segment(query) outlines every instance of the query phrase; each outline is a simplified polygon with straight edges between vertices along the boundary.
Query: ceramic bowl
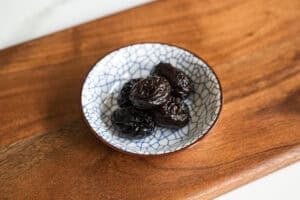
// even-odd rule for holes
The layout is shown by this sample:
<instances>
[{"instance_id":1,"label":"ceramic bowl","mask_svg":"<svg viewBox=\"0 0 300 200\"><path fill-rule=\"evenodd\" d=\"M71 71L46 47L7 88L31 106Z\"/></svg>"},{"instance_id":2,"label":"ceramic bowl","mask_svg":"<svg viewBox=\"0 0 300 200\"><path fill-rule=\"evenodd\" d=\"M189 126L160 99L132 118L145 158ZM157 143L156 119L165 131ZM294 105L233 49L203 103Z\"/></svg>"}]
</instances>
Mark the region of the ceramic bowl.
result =
<instances>
[{"instance_id":1,"label":"ceramic bowl","mask_svg":"<svg viewBox=\"0 0 300 200\"><path fill-rule=\"evenodd\" d=\"M216 75L210 67L199 57L185 49L179 47L166 44L154 43L142 43L127 46L116 50L109 53L95 64L87 75L82 88L81 99L83 114L88 124L99 139L110 146L120 151L130 153L142 155L159 155L174 152L189 146L197 141L205 135L212 127L215 123L221 110L222 98L221 86ZM118 108L116 99L120 90L125 82L131 79L136 78L145 77L149 75L154 66L161 62L170 63L174 66L184 71L193 81L195 91L186 101L190 109L191 119L188 125L181 129L177 130L171 130L166 128L156 127L153 133L145 137L133 138L127 137L115 130L111 123L111 115L114 110Z\"/></svg>"}]
</instances>

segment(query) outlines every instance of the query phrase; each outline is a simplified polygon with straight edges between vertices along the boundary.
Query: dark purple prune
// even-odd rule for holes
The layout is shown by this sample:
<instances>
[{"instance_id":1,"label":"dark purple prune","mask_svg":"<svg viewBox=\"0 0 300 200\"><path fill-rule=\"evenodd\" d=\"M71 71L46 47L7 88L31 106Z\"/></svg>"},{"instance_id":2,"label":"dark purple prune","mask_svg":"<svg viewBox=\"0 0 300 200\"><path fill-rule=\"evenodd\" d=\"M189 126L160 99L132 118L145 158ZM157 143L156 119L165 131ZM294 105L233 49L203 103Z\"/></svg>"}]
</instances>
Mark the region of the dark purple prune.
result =
<instances>
[{"instance_id":1,"label":"dark purple prune","mask_svg":"<svg viewBox=\"0 0 300 200\"><path fill-rule=\"evenodd\" d=\"M189 76L188 76L182 71L181 70L174 67L170 64L166 63L159 63L154 69L152 73L159 76L165 77L169 82L172 88L172 95L176 96L177 97L186 98L193 90L193 86L192 81Z\"/></svg>"},{"instance_id":2,"label":"dark purple prune","mask_svg":"<svg viewBox=\"0 0 300 200\"><path fill-rule=\"evenodd\" d=\"M170 94L171 88L170 84L169 83L164 77L154 76L150 76L135 83L131 90L130 95L129 97L134 106L140 109L149 109L164 104L167 100Z\"/></svg>"},{"instance_id":3,"label":"dark purple prune","mask_svg":"<svg viewBox=\"0 0 300 200\"><path fill-rule=\"evenodd\" d=\"M118 105L121 107L127 107L132 105L132 104L129 98L130 93L132 88L134 84L140 80L142 79L131 79L131 80L125 83L122 88L118 96L117 101Z\"/></svg>"},{"instance_id":4,"label":"dark purple prune","mask_svg":"<svg viewBox=\"0 0 300 200\"><path fill-rule=\"evenodd\" d=\"M124 108L120 108L114 111L111 118L112 122L112 123L116 128L116 129L122 133L132 136L141 136L146 135L151 133L154 129L155 124L151 116L147 113L143 111L135 109L134 107L128 107Z\"/></svg>"},{"instance_id":5,"label":"dark purple prune","mask_svg":"<svg viewBox=\"0 0 300 200\"><path fill-rule=\"evenodd\" d=\"M177 97L170 97L166 103L157 109L156 108L153 112L153 116L155 121L159 126L176 129L184 127L189 121L190 117L188 106L184 103L182 99Z\"/></svg>"}]
</instances>

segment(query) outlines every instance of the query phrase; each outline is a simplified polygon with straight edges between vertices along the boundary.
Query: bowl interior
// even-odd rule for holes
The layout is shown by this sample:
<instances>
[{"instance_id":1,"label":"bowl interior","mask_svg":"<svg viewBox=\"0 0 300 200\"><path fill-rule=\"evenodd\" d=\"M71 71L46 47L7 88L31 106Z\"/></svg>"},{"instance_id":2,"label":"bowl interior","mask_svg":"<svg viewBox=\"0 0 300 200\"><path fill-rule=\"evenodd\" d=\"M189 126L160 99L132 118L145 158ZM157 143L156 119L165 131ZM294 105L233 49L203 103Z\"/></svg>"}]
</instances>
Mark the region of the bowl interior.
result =
<instances>
[{"instance_id":1,"label":"bowl interior","mask_svg":"<svg viewBox=\"0 0 300 200\"><path fill-rule=\"evenodd\" d=\"M185 147L193 143L207 133L216 120L220 110L221 104L221 93L219 83L215 75L205 62L193 54L181 48L164 44L148 43L144 44L138 44L125 47L112 52L107 55L96 64L89 73L84 83L81 97L84 116L95 133L106 142L121 150L132 153L141 154L161 154L175 151ZM153 134L139 138L129 138L115 130L111 123L110 117L113 111L118 108L116 98L124 83L133 78L147 77L154 66L161 62L171 63L174 66L184 71L193 80L195 91L186 101L190 109L191 119L187 126L178 130L172 130L160 127L156 127Z\"/></svg>"}]
</instances>

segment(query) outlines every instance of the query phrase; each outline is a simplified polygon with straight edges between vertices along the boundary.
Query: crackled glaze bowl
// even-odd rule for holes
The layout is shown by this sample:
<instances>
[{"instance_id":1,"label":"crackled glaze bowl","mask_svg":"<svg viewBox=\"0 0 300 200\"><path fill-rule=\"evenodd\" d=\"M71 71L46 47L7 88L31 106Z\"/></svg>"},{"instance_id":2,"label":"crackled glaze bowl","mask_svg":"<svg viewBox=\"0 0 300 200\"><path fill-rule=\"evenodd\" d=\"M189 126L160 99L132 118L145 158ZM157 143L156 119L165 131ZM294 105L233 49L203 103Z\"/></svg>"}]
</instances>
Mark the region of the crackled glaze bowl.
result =
<instances>
[{"instance_id":1,"label":"crackled glaze bowl","mask_svg":"<svg viewBox=\"0 0 300 200\"><path fill-rule=\"evenodd\" d=\"M98 138L110 146L118 150L129 153L143 155L159 155L174 152L189 146L197 141L205 135L212 127L215 123L221 110L222 100L221 86L215 74L209 66L199 57L185 49L167 44L153 43L142 43L127 46L116 50L108 54L97 63L89 72L83 84L81 96L82 109L84 117L91 128ZM134 138L126 136L114 129L111 123L111 114L118 107L116 98L124 83L131 79L136 78L145 77L149 75L154 66L161 62L169 63L185 72L192 80L194 85L195 91L186 101L190 110L191 119L188 125L181 129L177 130L171 130L166 128L156 127L152 134L144 137Z\"/></svg>"}]
</instances>

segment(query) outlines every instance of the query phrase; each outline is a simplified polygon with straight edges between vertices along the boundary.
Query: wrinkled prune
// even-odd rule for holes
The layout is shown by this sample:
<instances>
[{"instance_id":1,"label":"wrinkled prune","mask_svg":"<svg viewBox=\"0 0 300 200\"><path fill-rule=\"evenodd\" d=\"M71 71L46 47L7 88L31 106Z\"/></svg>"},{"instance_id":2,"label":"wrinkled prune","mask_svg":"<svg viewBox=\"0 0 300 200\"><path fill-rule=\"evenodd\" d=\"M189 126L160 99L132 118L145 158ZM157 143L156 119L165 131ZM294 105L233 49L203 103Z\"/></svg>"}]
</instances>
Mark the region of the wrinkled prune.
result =
<instances>
[{"instance_id":1,"label":"wrinkled prune","mask_svg":"<svg viewBox=\"0 0 300 200\"><path fill-rule=\"evenodd\" d=\"M153 116L156 123L160 126L170 128L181 128L185 126L189 121L190 118L188 106L182 101L182 99L174 97L170 97L168 101L163 105L157 109L156 108L153 112Z\"/></svg>"},{"instance_id":2,"label":"wrinkled prune","mask_svg":"<svg viewBox=\"0 0 300 200\"><path fill-rule=\"evenodd\" d=\"M164 104L169 96L170 95L171 87L169 83L164 77L154 76L150 76L135 83L130 93L130 99L134 106L140 109L148 109Z\"/></svg>"},{"instance_id":3,"label":"wrinkled prune","mask_svg":"<svg viewBox=\"0 0 300 200\"><path fill-rule=\"evenodd\" d=\"M140 80L142 79L131 79L131 80L125 83L122 88L118 96L117 101L118 105L121 107L127 107L132 105L131 100L130 102L129 95L131 90L134 84Z\"/></svg>"},{"instance_id":4,"label":"wrinkled prune","mask_svg":"<svg viewBox=\"0 0 300 200\"><path fill-rule=\"evenodd\" d=\"M159 63L154 69L152 73L161 76L165 77L169 82L172 87L172 95L176 96L177 97L185 98L192 92L193 88L192 80L182 71L181 70L174 67L170 64L166 63Z\"/></svg>"},{"instance_id":5,"label":"wrinkled prune","mask_svg":"<svg viewBox=\"0 0 300 200\"><path fill-rule=\"evenodd\" d=\"M153 120L151 116L148 114L140 110L138 110L132 107L128 107L124 108L120 108L114 111L111 118L112 120L112 124L115 126L117 130L125 134L132 136L141 136L149 134L153 131L155 125Z\"/></svg>"}]
</instances>

